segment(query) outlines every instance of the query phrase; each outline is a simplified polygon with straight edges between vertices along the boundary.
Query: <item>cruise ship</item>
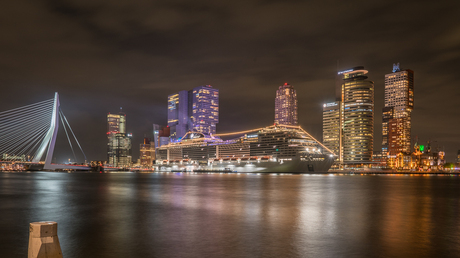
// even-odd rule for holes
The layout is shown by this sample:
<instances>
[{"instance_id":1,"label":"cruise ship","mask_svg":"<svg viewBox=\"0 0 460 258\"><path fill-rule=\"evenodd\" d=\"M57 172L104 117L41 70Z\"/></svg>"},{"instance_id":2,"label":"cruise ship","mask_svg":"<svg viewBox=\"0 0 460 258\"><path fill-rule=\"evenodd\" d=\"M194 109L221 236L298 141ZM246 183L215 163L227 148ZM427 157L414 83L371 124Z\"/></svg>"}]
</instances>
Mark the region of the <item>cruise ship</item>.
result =
<instances>
[{"instance_id":1,"label":"cruise ship","mask_svg":"<svg viewBox=\"0 0 460 258\"><path fill-rule=\"evenodd\" d=\"M301 172L327 172L332 165L336 156L326 147L299 126L275 125L263 128L233 133L210 135L208 136L198 132L188 132L179 140L157 148L155 170L160 171L166 171L203 172L207 171L224 172L267 172L272 173ZM227 140L221 139L234 135L240 135L235 138Z\"/></svg>"}]
</instances>

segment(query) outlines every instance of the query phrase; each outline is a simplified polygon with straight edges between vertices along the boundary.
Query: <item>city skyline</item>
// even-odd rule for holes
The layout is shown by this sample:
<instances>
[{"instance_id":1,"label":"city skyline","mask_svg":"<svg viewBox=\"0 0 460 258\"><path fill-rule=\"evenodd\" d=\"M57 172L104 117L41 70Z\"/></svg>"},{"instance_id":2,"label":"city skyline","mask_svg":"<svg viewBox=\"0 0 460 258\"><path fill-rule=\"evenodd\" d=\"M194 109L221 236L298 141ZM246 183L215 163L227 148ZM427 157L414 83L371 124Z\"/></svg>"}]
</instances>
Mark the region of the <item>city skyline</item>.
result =
<instances>
[{"instance_id":1,"label":"city skyline","mask_svg":"<svg viewBox=\"0 0 460 258\"><path fill-rule=\"evenodd\" d=\"M453 21L459 2L446 2L436 5L402 3L399 9L393 8L393 3L347 3L338 2L309 4L298 2L275 3L247 2L245 9L229 3L211 4L200 1L196 3L200 8L191 10L163 3L154 8L157 15L142 11L153 9L128 3L124 6L104 4L103 12L89 3L68 1L46 5L33 3L19 7L16 2L3 9L5 20L0 50L3 57L0 70L5 99L0 105L0 110L5 110L50 98L56 90L61 94L62 107L89 157L96 160L106 159L105 115L122 107L128 116L127 131L133 133L133 146L138 146L146 134L151 133L151 123L166 124L166 95L200 85L211 84L220 90L220 111L219 132L231 131L266 126L273 121L273 99L279 84L286 81L295 86L299 103L299 124L317 138L322 138L322 104L334 101L335 71L362 64L370 73L369 79L375 82L375 107L374 150L379 150L381 142L381 111L383 107L384 75L390 73L392 64L400 62L403 66L416 71L416 111L412 117L412 136L424 141L431 139L446 151L448 161L453 161L460 146L457 120L460 77L457 72L458 65L459 25ZM357 28L369 35L358 43L348 31L351 26ZM329 13L328 17L316 17L314 8L327 8ZM63 148L57 159L72 156L58 140L57 148ZM162 22L144 22L146 17L161 17ZM292 19L284 19L278 10L289 12ZM130 13L119 14L124 9L131 9ZM138 158L138 150L133 149L133 156ZM360 10L353 8L359 4Z\"/></svg>"}]
</instances>

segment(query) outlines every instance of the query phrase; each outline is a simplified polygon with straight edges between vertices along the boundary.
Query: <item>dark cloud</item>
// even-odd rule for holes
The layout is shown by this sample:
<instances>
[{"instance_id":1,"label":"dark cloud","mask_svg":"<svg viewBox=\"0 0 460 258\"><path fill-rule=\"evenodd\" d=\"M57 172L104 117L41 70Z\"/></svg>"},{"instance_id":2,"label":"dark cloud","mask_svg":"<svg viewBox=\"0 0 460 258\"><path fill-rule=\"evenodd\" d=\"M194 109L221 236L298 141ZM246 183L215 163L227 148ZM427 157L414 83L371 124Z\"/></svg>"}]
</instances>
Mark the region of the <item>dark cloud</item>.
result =
<instances>
[{"instance_id":1,"label":"dark cloud","mask_svg":"<svg viewBox=\"0 0 460 258\"><path fill-rule=\"evenodd\" d=\"M106 159L106 112L117 112L121 106L127 114L129 131L134 133L133 149L135 158L143 135L151 136L151 123L166 124L166 99L168 94L209 83L221 91L221 110L218 130L222 132L268 125L272 123L275 91L281 83L288 82L297 89L299 101L299 120L301 125L315 136L322 138L321 103L334 99L335 72L339 69L362 65L369 70L369 78L375 82L376 93L375 150L380 149L381 113L383 102L384 74L390 72L393 63L400 62L402 67L415 70L415 103L413 134L424 140L431 139L447 151L448 157L452 161L460 144L458 114L459 106L458 101L460 80L459 67L460 24L457 16L460 6L458 1L264 1L169 1L69 0L35 1L20 0L11 2L0 10L0 78L3 100L0 104L0 111L52 97L54 91L60 92L62 106L90 159ZM67 151L63 151L58 158L68 157Z\"/></svg>"}]
</instances>

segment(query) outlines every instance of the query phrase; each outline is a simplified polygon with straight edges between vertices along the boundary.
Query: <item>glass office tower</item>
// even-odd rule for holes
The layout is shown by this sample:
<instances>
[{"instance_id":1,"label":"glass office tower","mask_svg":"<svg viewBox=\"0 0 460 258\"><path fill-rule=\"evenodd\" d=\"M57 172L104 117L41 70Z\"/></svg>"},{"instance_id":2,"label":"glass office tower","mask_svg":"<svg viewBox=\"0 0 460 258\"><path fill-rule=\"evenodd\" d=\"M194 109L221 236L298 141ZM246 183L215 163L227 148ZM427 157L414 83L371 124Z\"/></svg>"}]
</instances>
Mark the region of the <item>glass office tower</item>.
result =
<instances>
[{"instance_id":1,"label":"glass office tower","mask_svg":"<svg viewBox=\"0 0 460 258\"><path fill-rule=\"evenodd\" d=\"M185 135L189 131L196 131L208 135L216 133L216 126L219 121L219 90L214 88L210 85L203 85L188 91L181 91L176 94L168 95L168 125L171 130L171 140L177 140Z\"/></svg>"},{"instance_id":2,"label":"glass office tower","mask_svg":"<svg viewBox=\"0 0 460 258\"><path fill-rule=\"evenodd\" d=\"M336 102L325 103L323 106L323 144L338 156L338 159L340 159L341 153L341 131L342 133L341 124L341 101L334 101Z\"/></svg>"},{"instance_id":3,"label":"glass office tower","mask_svg":"<svg viewBox=\"0 0 460 258\"><path fill-rule=\"evenodd\" d=\"M364 164L372 161L373 147L374 119L374 83L367 79L366 74L369 72L362 67L357 67L340 73L343 75L342 92L342 111L343 109L342 126L343 130L342 141L343 164Z\"/></svg>"}]
</instances>

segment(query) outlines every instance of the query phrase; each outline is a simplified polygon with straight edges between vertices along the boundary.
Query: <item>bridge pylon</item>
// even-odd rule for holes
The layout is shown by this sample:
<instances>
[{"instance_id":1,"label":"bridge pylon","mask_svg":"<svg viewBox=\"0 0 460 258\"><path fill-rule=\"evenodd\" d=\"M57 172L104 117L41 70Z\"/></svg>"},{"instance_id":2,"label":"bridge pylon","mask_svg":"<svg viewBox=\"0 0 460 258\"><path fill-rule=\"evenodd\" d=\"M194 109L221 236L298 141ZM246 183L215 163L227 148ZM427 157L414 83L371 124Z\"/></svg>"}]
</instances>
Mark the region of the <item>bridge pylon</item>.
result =
<instances>
[{"instance_id":1,"label":"bridge pylon","mask_svg":"<svg viewBox=\"0 0 460 258\"><path fill-rule=\"evenodd\" d=\"M59 111L60 105L58 92L55 92L55 94L52 114L51 118L50 127L45 137L33 158L32 162L37 163L40 161L46 149L47 151L44 167L45 170L50 169L55 169L51 164L52 158L53 156L56 139L59 126Z\"/></svg>"}]
</instances>

